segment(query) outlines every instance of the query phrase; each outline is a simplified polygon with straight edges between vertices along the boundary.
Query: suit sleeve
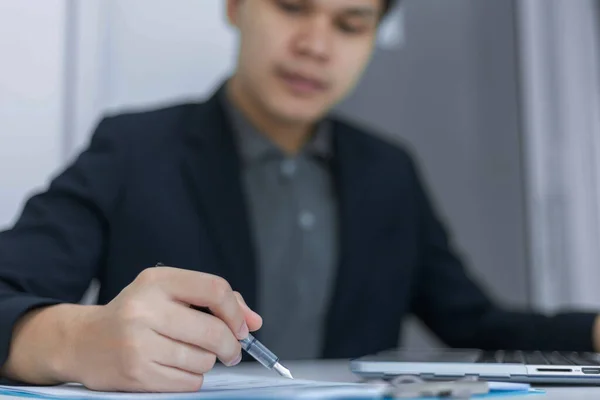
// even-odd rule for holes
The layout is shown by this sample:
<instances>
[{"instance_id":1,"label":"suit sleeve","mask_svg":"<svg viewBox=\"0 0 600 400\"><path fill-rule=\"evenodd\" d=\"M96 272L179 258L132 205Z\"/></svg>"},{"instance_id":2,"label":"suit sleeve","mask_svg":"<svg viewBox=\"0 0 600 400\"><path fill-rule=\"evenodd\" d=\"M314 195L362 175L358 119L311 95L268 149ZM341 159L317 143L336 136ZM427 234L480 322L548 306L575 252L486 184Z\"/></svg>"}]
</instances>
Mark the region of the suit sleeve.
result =
<instances>
[{"instance_id":1,"label":"suit sleeve","mask_svg":"<svg viewBox=\"0 0 600 400\"><path fill-rule=\"evenodd\" d=\"M478 348L486 350L528 350L593 351L592 333L596 314L577 312L548 315L522 310L508 310L495 303L469 275L451 245L447 231L435 210L417 171L415 165L411 163L414 190L420 210L420 254L421 264L418 270L412 301L412 312L419 318L443 341L451 347L464 348Z\"/></svg>"},{"instance_id":2,"label":"suit sleeve","mask_svg":"<svg viewBox=\"0 0 600 400\"><path fill-rule=\"evenodd\" d=\"M0 233L0 363L4 364L8 357L14 323L27 311L43 306L61 303L78 303L102 264L109 222L121 194L125 172L124 162L125 142L117 133L114 119L105 119L99 125L88 148L60 174L53 179L46 190L33 196L27 200L21 214L12 228Z\"/></svg>"}]
</instances>

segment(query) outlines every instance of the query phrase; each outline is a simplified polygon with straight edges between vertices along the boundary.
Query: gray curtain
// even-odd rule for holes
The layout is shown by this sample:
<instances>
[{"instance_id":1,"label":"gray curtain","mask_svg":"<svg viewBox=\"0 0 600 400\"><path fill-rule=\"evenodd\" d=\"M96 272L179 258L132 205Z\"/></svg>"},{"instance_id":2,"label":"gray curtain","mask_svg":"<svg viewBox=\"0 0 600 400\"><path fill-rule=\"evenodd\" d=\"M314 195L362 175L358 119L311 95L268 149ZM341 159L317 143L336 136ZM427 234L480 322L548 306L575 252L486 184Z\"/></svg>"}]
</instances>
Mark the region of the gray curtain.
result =
<instances>
[{"instance_id":1,"label":"gray curtain","mask_svg":"<svg viewBox=\"0 0 600 400\"><path fill-rule=\"evenodd\" d=\"M535 305L551 311L568 305L600 307L600 293L597 289L600 278L600 158L599 34L598 5L596 0L518 0L518 6L525 158L527 174L527 195L533 298Z\"/></svg>"}]
</instances>

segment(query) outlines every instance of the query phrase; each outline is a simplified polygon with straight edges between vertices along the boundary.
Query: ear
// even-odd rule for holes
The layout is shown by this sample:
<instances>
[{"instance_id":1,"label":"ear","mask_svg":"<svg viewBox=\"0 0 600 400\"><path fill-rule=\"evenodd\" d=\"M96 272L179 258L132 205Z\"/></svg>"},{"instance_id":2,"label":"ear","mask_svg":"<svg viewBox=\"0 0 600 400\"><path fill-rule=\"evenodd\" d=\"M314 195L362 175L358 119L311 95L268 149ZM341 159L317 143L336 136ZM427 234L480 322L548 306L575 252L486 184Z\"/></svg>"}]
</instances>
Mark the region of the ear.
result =
<instances>
[{"instance_id":1,"label":"ear","mask_svg":"<svg viewBox=\"0 0 600 400\"><path fill-rule=\"evenodd\" d=\"M230 25L237 27L238 25L239 15L241 4L244 0L226 0L226 8L227 18Z\"/></svg>"}]
</instances>

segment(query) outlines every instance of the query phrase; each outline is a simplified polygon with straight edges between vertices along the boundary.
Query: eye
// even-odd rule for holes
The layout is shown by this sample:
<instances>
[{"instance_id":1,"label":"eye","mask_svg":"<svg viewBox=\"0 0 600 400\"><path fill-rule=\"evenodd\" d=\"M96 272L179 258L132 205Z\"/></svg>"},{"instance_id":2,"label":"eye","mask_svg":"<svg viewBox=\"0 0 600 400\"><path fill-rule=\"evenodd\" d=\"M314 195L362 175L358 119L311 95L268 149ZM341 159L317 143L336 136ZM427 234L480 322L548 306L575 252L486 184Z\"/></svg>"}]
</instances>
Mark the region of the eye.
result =
<instances>
[{"instance_id":1,"label":"eye","mask_svg":"<svg viewBox=\"0 0 600 400\"><path fill-rule=\"evenodd\" d=\"M338 21L337 25L339 30L344 33L351 34L359 34L363 33L367 31L371 28L371 24L363 18L348 17L350 18L343 18Z\"/></svg>"},{"instance_id":2,"label":"eye","mask_svg":"<svg viewBox=\"0 0 600 400\"><path fill-rule=\"evenodd\" d=\"M365 26L360 26L356 24L346 23L347 22L342 22L337 25L342 32L350 34L359 34L365 31L366 30Z\"/></svg>"}]
</instances>

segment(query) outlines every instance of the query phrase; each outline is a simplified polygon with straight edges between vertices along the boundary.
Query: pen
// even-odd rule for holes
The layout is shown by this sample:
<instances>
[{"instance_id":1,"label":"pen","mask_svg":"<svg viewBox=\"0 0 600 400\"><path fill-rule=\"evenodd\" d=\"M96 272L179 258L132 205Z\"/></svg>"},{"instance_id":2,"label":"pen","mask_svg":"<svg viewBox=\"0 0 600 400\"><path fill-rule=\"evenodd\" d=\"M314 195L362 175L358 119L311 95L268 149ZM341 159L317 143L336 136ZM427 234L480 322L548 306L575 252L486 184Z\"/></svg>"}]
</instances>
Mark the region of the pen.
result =
<instances>
[{"instance_id":1,"label":"pen","mask_svg":"<svg viewBox=\"0 0 600 400\"><path fill-rule=\"evenodd\" d=\"M274 370L281 376L291 379L293 379L291 372L279 362L279 358L251 334L248 337L239 341L243 349L266 368L270 370ZM211 310L205 307L200 307L191 305L192 308L212 315ZM165 266L161 263L157 263L156 267Z\"/></svg>"}]
</instances>

